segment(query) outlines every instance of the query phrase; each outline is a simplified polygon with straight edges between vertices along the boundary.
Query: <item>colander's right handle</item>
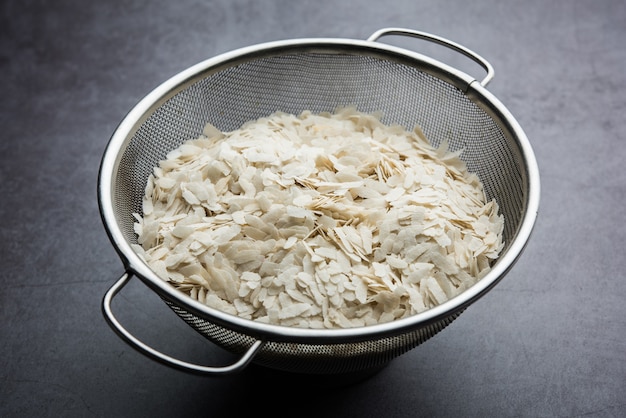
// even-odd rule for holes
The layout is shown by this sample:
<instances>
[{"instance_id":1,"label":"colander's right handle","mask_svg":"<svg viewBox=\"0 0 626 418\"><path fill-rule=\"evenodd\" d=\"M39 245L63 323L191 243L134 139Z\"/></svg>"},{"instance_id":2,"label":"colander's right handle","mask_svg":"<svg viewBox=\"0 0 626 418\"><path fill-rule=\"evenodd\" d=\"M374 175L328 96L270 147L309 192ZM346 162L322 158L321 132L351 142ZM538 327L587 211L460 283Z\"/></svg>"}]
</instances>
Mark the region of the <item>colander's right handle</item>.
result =
<instances>
[{"instance_id":1,"label":"colander's right handle","mask_svg":"<svg viewBox=\"0 0 626 418\"><path fill-rule=\"evenodd\" d=\"M142 353L166 365L186 371L207 375L224 375L242 370L252 359L264 344L262 340L257 340L240 359L233 364L220 367L216 367L199 365L183 361L172 357L154 349L141 341L134 336L120 324L114 315L111 308L112 299L129 281L134 276L127 271L105 294L102 304L102 310L106 320L116 333L130 345Z\"/></svg>"},{"instance_id":2,"label":"colander's right handle","mask_svg":"<svg viewBox=\"0 0 626 418\"><path fill-rule=\"evenodd\" d=\"M436 43L458 52L466 56L481 66L487 73L486 77L479 83L484 87L494 78L494 70L491 64L482 57L473 51L459 44L442 37L428 33L404 28L383 28L372 34L367 40L373 42L384 36L393 35L403 35L418 38Z\"/></svg>"}]
</instances>

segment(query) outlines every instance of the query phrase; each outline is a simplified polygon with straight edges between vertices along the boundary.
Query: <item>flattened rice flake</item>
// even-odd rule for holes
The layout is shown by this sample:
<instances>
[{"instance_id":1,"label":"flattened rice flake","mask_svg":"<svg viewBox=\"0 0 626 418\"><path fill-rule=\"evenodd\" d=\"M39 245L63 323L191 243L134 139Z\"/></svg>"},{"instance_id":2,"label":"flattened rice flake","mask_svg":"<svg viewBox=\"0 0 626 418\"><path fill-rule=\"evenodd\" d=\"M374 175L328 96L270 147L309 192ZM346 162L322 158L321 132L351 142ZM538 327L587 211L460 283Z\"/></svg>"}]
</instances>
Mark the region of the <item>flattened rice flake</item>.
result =
<instances>
[{"instance_id":1,"label":"flattened rice flake","mask_svg":"<svg viewBox=\"0 0 626 418\"><path fill-rule=\"evenodd\" d=\"M487 201L481 183L460 158L461 151L450 152L446 141L435 149L418 127L409 132L400 126L382 124L379 114L367 114L347 107L332 114L305 111L298 116L280 112L244 124L240 129L224 133L208 123L201 136L170 152L148 179L141 214L135 214L136 251L159 276L191 297L211 307L252 320L293 327L326 328L356 327L391 321L425 311L456 296L484 277L503 248L503 219L495 200Z\"/></svg>"}]
</instances>

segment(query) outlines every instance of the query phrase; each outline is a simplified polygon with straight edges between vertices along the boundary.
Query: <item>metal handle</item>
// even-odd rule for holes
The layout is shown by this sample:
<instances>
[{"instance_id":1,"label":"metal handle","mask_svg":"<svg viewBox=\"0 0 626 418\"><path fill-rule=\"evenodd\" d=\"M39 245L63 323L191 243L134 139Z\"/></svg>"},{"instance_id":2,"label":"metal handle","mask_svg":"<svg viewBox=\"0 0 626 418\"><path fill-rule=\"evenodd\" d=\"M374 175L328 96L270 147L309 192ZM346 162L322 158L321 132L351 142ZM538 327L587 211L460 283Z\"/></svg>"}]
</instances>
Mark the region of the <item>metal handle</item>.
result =
<instances>
[{"instance_id":1,"label":"metal handle","mask_svg":"<svg viewBox=\"0 0 626 418\"><path fill-rule=\"evenodd\" d=\"M373 42L384 36L391 35L404 35L422 39L436 43L458 52L464 55L480 65L487 73L486 77L479 83L484 87L494 78L494 70L491 64L482 57L471 50L459 44L444 38L424 32L409 29L399 28L383 28L372 34L367 40Z\"/></svg>"},{"instance_id":2,"label":"metal handle","mask_svg":"<svg viewBox=\"0 0 626 418\"><path fill-rule=\"evenodd\" d=\"M102 304L102 310L106 320L116 333L130 345L134 348L146 355L169 366L191 372L209 375L222 375L240 371L248 364L263 345L265 343L260 340L255 341L244 355L237 361L233 364L225 366L219 367L204 366L182 361L160 352L152 348L139 340L122 326L112 313L111 304L113 297L129 282L133 275L127 272L105 293Z\"/></svg>"}]
</instances>

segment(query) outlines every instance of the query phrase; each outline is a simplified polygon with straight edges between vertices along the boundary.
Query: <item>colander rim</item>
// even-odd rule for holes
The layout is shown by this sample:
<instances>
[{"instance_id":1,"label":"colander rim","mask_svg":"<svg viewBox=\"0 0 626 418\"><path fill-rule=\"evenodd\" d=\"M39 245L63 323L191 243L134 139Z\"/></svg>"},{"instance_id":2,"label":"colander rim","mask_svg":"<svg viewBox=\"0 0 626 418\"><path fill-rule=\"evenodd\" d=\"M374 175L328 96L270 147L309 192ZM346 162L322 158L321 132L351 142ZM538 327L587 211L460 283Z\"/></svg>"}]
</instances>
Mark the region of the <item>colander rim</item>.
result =
<instances>
[{"instance_id":1,"label":"colander rim","mask_svg":"<svg viewBox=\"0 0 626 418\"><path fill-rule=\"evenodd\" d=\"M532 232L538 212L540 191L539 172L531 144L517 121L505 106L473 77L434 59L410 50L378 42L338 38L302 38L262 43L233 50L202 61L176 74L156 87L135 105L121 121L109 140L103 155L98 175L98 203L101 217L108 236L128 272L135 275L157 294L198 317L231 330L264 340L312 343L345 343L368 340L396 335L435 323L441 319L462 311L485 294L507 274L524 250ZM229 314L202 304L176 289L155 274L131 247L118 225L113 207L113 180L124 147L145 119L147 112L208 72L216 72L223 68L280 51L299 49L324 52L352 52L356 49L387 58L391 57L420 67L454 85L479 103L487 111L507 124L508 128L515 136L521 151L527 175L526 209L513 240L488 273L474 285L460 294L437 306L415 315L385 323L360 327L335 329L316 329L291 327L263 323Z\"/></svg>"}]
</instances>

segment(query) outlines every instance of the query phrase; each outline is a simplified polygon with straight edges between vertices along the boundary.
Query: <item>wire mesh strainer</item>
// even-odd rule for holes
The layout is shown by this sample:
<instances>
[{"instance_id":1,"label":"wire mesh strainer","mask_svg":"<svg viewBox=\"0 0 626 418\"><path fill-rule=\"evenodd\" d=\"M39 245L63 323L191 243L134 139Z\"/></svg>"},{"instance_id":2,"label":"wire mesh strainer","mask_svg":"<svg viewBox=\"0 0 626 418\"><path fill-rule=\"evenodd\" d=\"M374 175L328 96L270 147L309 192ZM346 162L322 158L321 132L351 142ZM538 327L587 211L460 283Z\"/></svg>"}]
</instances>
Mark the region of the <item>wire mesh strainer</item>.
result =
<instances>
[{"instance_id":1,"label":"wire mesh strainer","mask_svg":"<svg viewBox=\"0 0 626 418\"><path fill-rule=\"evenodd\" d=\"M134 107L116 129L103 156L99 174L98 197L102 219L110 239L124 263L125 272L103 297L103 312L110 325L129 344L143 353L168 365L188 371L217 375L242 370L249 362L285 371L321 374L349 373L378 368L435 335L496 284L510 269L523 251L535 222L539 201L539 175L533 152L524 133L512 115L484 86L493 78L493 69L482 57L460 45L436 36L406 29L388 28L378 31L365 41L328 38L303 39L272 42L236 50L202 62L178 74L155 89ZM238 129L244 122L271 114L278 110L290 113L332 111L341 106L354 106L362 112L383 112L383 122L400 124L408 128L419 125L435 147L447 139L451 151L463 149L462 158L483 182L488 199L496 198L505 219L504 248L489 274L459 296L418 315L384 324L350 329L323 330L291 328L254 322L218 311L193 300L155 275L130 246L136 242L132 212L140 213L148 175L165 155L186 140L196 138L208 121L223 131ZM241 357L233 364L221 367L204 366L182 361L160 352L143 343L126 330L114 316L111 307L112 299L134 275L158 294L177 315L209 340ZM430 40L462 53L478 63L488 72L481 82L466 74L428 57L377 41L386 35L405 35Z\"/></svg>"}]
</instances>

